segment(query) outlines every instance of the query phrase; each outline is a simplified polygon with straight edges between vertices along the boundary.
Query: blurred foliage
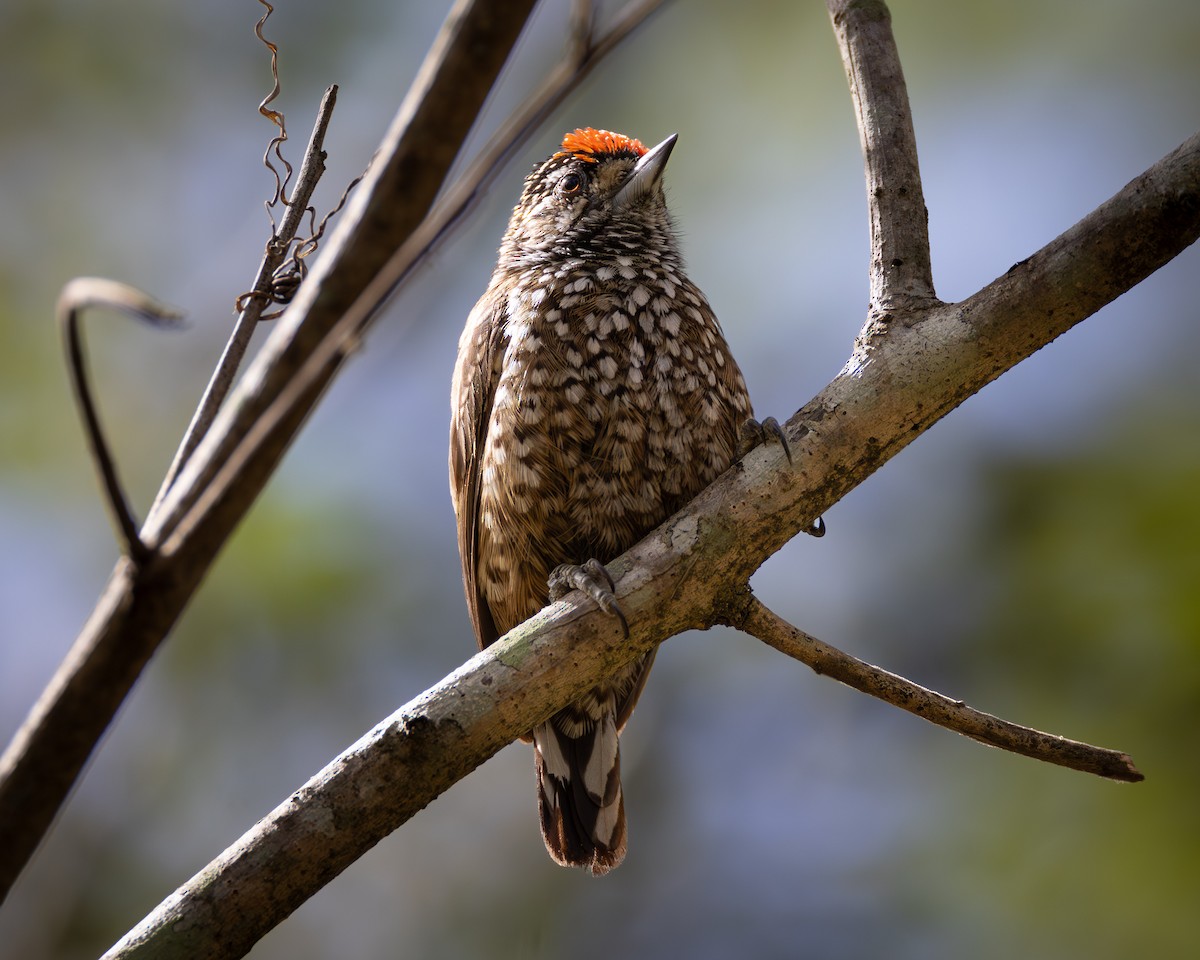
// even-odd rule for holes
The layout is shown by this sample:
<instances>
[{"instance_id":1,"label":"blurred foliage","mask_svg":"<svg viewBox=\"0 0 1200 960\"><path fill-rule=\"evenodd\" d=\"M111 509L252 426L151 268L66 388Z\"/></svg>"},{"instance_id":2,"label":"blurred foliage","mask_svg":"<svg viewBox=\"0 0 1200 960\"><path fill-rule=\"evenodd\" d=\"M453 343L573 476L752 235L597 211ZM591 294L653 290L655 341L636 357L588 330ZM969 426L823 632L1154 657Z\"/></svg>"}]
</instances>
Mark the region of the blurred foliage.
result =
<instances>
[{"instance_id":1,"label":"blurred foliage","mask_svg":"<svg viewBox=\"0 0 1200 960\"><path fill-rule=\"evenodd\" d=\"M1194 825L1200 787L1200 591L1200 514L1195 505L1200 482L1200 411L1195 390L1172 390L1114 416L1100 436L1057 457L1004 459L985 468L982 527L966 542L974 547L960 569L987 570L993 598L977 611L977 629L962 639L987 700L1003 713L1047 729L1126 749L1148 778L1138 786L1098 785L1071 773L1059 778L1025 765L1015 766L1012 782L972 787L966 805L983 818L978 861L989 870L978 878L1042 945L1041 955L1067 957L1187 956L1194 946L1193 907L1200 895L1200 835ZM952 855L952 842L934 844L938 855ZM956 589L953 576L941 588Z\"/></svg>"},{"instance_id":2,"label":"blurred foliage","mask_svg":"<svg viewBox=\"0 0 1200 960\"><path fill-rule=\"evenodd\" d=\"M622 748L632 835L629 861L602 883L551 866L537 837L529 749L511 746L386 841L269 936L252 956L629 957L1103 957L1187 955L1197 883L1198 557L1200 438L1194 250L970 401L830 512L830 537L791 544L754 578L763 599L812 632L997 714L1130 752L1149 778L1138 786L1113 785L977 747L822 680L726 630L669 642ZM681 132L668 184L693 274L717 308L762 412L784 417L839 369L860 321L866 293L861 161L841 67L821 3L670 4L536 135L471 222L409 287L321 407L129 700L51 836L0 914L0 954L64 959L95 956L355 737L471 655L445 483L445 404L457 330L484 283L524 166L545 154L559 130L590 123L648 138ZM115 554L68 395L51 313L60 284L75 274L113 275L189 309L190 329L167 336L103 314L87 323L101 406L136 504L148 502L213 364L266 237L264 147L272 131L254 110L269 88L268 58L251 33L261 6L16 0L0 6L0 81L11 94L0 102L0 507L0 727L14 730L87 614ZM1064 228L1200 126L1200 4L1185 0L970 4L899 0L891 4L921 144L939 290L967 294ZM439 4L281 3L266 32L277 42L294 159L324 86L342 84L318 205L363 167L440 21ZM485 122L494 122L559 50L565 4L546 3Z\"/></svg>"}]
</instances>

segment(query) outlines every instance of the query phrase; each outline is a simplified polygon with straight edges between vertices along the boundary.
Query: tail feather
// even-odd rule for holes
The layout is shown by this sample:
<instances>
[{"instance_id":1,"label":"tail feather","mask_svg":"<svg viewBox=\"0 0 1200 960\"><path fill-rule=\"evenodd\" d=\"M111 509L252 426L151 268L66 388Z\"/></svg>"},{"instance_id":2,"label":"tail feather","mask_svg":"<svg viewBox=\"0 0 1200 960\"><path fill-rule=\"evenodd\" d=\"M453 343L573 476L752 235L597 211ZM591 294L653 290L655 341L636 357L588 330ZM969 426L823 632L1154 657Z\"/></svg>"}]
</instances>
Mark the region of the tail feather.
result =
<instances>
[{"instance_id":1,"label":"tail feather","mask_svg":"<svg viewBox=\"0 0 1200 960\"><path fill-rule=\"evenodd\" d=\"M544 841L552 858L562 865L586 867L597 877L619 865L625 856L627 837L625 814L620 778L619 745L615 714L609 709L598 719L584 725L570 724L577 736L564 731L558 717L535 729L534 734L539 810Z\"/></svg>"},{"instance_id":2,"label":"tail feather","mask_svg":"<svg viewBox=\"0 0 1200 960\"><path fill-rule=\"evenodd\" d=\"M644 687L654 656L653 651L622 669L607 684L598 687L533 730L539 811L543 838L551 857L561 865L585 867L598 877L619 865L626 854L627 832L620 772L619 734L625 726Z\"/></svg>"}]
</instances>

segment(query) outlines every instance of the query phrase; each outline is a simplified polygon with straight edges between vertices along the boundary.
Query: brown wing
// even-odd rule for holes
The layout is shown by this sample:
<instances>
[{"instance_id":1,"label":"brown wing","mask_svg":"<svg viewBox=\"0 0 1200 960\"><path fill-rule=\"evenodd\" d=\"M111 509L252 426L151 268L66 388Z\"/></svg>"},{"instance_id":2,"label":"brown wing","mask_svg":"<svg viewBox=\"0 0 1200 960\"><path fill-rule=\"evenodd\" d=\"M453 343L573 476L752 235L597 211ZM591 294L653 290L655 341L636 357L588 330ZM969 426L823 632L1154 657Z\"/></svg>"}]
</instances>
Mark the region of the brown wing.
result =
<instances>
[{"instance_id":1,"label":"brown wing","mask_svg":"<svg viewBox=\"0 0 1200 960\"><path fill-rule=\"evenodd\" d=\"M452 386L449 461L450 488L456 517L464 588L470 616L479 646L482 650L498 638L498 632L477 580L480 466L504 353L503 312L504 298L485 295L472 310L461 338Z\"/></svg>"}]
</instances>

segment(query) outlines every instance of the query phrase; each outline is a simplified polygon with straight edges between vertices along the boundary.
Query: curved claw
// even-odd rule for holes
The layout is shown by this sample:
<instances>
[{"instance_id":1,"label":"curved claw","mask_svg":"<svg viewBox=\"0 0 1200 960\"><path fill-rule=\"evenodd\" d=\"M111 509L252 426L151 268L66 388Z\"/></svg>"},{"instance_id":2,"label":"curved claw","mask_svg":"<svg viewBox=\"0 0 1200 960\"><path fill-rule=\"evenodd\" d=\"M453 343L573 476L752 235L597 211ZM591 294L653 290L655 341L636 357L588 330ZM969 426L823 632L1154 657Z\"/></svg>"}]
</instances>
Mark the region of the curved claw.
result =
<instances>
[{"instance_id":1,"label":"curved claw","mask_svg":"<svg viewBox=\"0 0 1200 960\"><path fill-rule=\"evenodd\" d=\"M737 453L738 460L760 444L768 442L778 443L782 446L789 463L793 464L793 458L786 435L775 417L767 417L761 422L753 418L749 418L740 425Z\"/></svg>"},{"instance_id":2,"label":"curved claw","mask_svg":"<svg viewBox=\"0 0 1200 960\"><path fill-rule=\"evenodd\" d=\"M623 634L627 639L629 635L628 622L614 595L615 585L606 568L594 558L581 565L561 564L552 571L548 579L549 595L552 602L561 599L573 590L579 590L589 597L595 604L611 616L615 616L621 624Z\"/></svg>"}]
</instances>

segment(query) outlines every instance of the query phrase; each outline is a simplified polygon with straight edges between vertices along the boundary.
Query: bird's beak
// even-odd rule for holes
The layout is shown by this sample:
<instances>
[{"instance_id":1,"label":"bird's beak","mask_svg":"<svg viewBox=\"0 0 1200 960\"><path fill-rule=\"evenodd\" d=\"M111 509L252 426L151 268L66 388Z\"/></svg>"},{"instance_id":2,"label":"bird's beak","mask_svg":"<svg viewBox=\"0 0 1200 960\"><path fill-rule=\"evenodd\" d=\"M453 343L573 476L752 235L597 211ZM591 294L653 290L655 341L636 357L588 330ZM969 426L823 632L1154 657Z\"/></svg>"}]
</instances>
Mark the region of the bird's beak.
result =
<instances>
[{"instance_id":1,"label":"bird's beak","mask_svg":"<svg viewBox=\"0 0 1200 960\"><path fill-rule=\"evenodd\" d=\"M640 158L627 179L613 197L613 208L618 209L628 207L647 195L659 182L678 135L674 133L648 151Z\"/></svg>"}]
</instances>

